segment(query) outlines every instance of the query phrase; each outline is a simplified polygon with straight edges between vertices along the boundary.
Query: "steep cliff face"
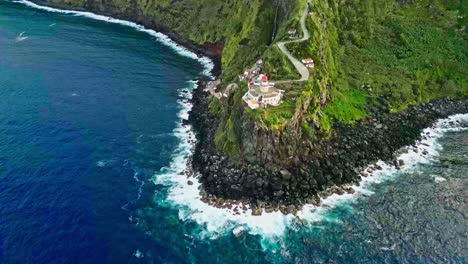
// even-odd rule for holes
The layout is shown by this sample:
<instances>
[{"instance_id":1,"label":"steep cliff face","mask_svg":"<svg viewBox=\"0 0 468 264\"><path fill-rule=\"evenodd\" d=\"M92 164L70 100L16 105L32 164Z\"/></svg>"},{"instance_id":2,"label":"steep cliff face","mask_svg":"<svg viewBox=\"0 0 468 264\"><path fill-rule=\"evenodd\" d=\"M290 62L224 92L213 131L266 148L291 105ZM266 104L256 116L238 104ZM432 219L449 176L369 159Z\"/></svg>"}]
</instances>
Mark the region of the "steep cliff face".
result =
<instances>
[{"instance_id":1,"label":"steep cliff face","mask_svg":"<svg viewBox=\"0 0 468 264\"><path fill-rule=\"evenodd\" d=\"M202 173L201 179L207 192L220 197L266 201L275 203L302 204L328 186L350 182L360 178L355 169L380 159L391 159L394 151L404 145L409 144L418 137L419 131L437 118L468 110L467 101L440 100L420 108L415 105L446 97L462 99L468 95L468 45L466 39L467 18L465 12L467 4L462 0L310 0L310 12L306 21L311 37L309 41L289 44L288 48L298 59L311 57L315 60L315 68L310 71L310 79L304 83L285 84L278 87L286 91L283 103L278 107L250 110L241 99L247 88L246 83L240 83L240 88L221 100L203 98L202 91L196 91L194 121L200 142L194 158L194 164ZM299 19L307 1L301 0L47 0L51 3L73 6L132 20L167 33L181 41L187 40L195 44L222 50L222 86L236 80L237 74L260 58L264 59L266 73L275 80L296 78L298 74L274 43L287 37L285 33L291 27L298 28Z\"/></svg>"},{"instance_id":2,"label":"steep cliff face","mask_svg":"<svg viewBox=\"0 0 468 264\"><path fill-rule=\"evenodd\" d=\"M225 102L211 102L223 106L214 106L221 121L217 138L221 148L231 156L243 160L277 166L292 166L308 153L314 151L314 140L332 137L337 124L354 124L378 111L399 112L412 105L444 97L462 97L468 95L467 74L467 55L465 2L457 0L445 1L347 0L330 0L326 1L311 1L310 7L311 13L306 23L311 33L311 41L289 44L289 48L297 58L312 57L316 63L308 83L301 85L289 85L282 88L286 91L285 102L279 107L252 111L243 106L239 96L246 91L241 89ZM281 64L272 68L282 68ZM275 48L269 48L268 54Z\"/></svg>"},{"instance_id":3,"label":"steep cliff face","mask_svg":"<svg viewBox=\"0 0 468 264\"><path fill-rule=\"evenodd\" d=\"M316 64L307 83L299 85L284 85L285 99L281 106L264 109L251 110L242 102L241 97L246 91L245 85L225 100L211 100L209 109L219 122L217 132L213 137L218 151L201 153L198 157L201 162L202 180L208 192L218 196L238 199L245 198L276 203L301 204L326 187L352 182L360 177L356 170L380 159L390 160L395 150L416 140L420 130L439 118L455 113L467 111L466 99L459 104L444 100L428 105L423 104L433 100L448 97L463 99L468 95L467 72L467 55L465 3L461 1L437 1L339 0L317 1L313 0L310 5L312 13L306 21L311 33L311 41L291 44L289 48L297 58L313 57ZM283 67L280 60L273 60L271 67L267 67L268 75L276 75L272 70ZM272 47L267 50L266 55L274 51ZM230 159L219 158L226 153Z\"/></svg>"}]
</instances>

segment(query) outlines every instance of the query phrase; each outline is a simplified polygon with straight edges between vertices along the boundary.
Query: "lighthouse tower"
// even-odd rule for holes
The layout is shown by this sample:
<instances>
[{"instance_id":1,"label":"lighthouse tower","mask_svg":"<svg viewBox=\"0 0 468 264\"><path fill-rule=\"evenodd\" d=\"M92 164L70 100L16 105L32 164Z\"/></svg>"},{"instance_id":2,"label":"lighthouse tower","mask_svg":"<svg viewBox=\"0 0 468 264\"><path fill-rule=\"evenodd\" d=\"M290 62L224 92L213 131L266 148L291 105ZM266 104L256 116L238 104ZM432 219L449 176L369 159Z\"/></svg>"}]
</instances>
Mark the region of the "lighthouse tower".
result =
<instances>
[{"instance_id":1,"label":"lighthouse tower","mask_svg":"<svg viewBox=\"0 0 468 264\"><path fill-rule=\"evenodd\" d=\"M261 75L260 90L265 93L268 92L269 84L268 77L265 75Z\"/></svg>"}]
</instances>

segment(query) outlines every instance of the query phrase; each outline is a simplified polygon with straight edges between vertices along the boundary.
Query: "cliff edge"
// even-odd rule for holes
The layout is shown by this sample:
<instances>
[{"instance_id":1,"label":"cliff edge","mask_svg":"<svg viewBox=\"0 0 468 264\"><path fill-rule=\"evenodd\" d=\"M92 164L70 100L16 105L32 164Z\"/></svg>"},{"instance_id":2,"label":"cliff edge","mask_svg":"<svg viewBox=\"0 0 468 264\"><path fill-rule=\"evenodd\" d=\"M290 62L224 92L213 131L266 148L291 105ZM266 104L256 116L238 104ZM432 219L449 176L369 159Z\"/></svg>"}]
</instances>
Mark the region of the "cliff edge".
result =
<instances>
[{"instance_id":1,"label":"cliff edge","mask_svg":"<svg viewBox=\"0 0 468 264\"><path fill-rule=\"evenodd\" d=\"M194 109L191 115L191 121L197 130L198 142L193 164L200 173L205 195L247 201L256 206L285 204L299 207L305 203L318 203L317 195L331 187L357 181L363 176L358 170L380 159L391 161L396 150L417 140L421 130L436 120L452 114L468 112L467 101L468 91L467 78L466 3L461 0L370 0L365 2L357 0L226 0L142 0L48 0L49 4L65 7L80 8L134 21L167 34L182 44L198 50L218 60L219 69L216 97L202 91L203 84L194 94ZM276 81L274 89L282 93L279 101L253 108L246 104L245 94L258 85L252 74L242 77L249 68L255 68L257 60L262 60L257 76L265 75ZM307 68L308 74L299 74L289 57L298 58ZM295 80L307 75L309 79L298 82L281 82L281 80ZM303 23L309 32L303 32ZM284 54L286 48L290 56Z\"/></svg>"}]
</instances>

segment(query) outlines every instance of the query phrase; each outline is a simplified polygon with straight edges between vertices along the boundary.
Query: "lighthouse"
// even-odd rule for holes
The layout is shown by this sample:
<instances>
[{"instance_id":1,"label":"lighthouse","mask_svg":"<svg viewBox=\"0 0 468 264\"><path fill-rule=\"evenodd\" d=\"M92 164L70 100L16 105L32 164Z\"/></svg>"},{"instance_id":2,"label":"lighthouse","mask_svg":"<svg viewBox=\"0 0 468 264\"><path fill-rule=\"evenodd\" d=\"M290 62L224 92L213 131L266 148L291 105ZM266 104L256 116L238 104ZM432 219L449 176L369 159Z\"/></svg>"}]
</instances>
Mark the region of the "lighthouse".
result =
<instances>
[{"instance_id":1,"label":"lighthouse","mask_svg":"<svg viewBox=\"0 0 468 264\"><path fill-rule=\"evenodd\" d=\"M260 78L260 90L265 93L268 92L269 88L269 84L268 77L265 75L261 75Z\"/></svg>"}]
</instances>

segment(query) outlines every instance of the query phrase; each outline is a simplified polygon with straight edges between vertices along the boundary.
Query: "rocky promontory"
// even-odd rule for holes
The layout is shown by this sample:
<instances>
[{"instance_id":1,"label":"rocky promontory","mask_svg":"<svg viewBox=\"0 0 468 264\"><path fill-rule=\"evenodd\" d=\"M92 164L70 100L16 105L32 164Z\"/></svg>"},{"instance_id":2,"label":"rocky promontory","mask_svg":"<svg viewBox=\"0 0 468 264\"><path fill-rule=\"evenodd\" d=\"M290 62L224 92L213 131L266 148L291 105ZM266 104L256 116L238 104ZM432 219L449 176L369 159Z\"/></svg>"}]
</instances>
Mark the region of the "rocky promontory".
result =
<instances>
[{"instance_id":1,"label":"rocky promontory","mask_svg":"<svg viewBox=\"0 0 468 264\"><path fill-rule=\"evenodd\" d=\"M282 207L284 212L293 211L307 203L319 203L318 194L325 192L343 193L353 191L347 188L336 187L359 181L361 169L379 160L394 162L396 167L401 166L401 161L395 161L395 151L418 140L422 130L441 118L457 113L468 113L466 75L465 29L461 6L441 1L436 5L428 5L421 1L373 0L366 4L357 0L344 3L337 0L323 1L310 0L306 23L310 33L310 41L288 43L288 48L295 57L313 59L316 63L307 82L285 88L287 104L271 111L248 113L239 101L245 91L245 84L240 83L238 89L230 94L226 102L211 104L208 93L203 92L203 82L194 93L190 121L195 129L198 140L192 163L194 170L199 171L205 200L209 202L217 199L245 201L256 207ZM298 30L305 1L293 0L275 1L265 0L213 1L198 0L142 1L92 0L46 0L47 4L61 8L85 10L133 21L166 34L179 44L215 60L216 67L213 73L221 78L223 86L238 80L237 75L261 58L265 63L265 73L275 80L292 80L297 73L282 53L277 50L278 42L301 37L288 34ZM209 108L218 110L217 117ZM218 144L227 139L229 144Z\"/></svg>"},{"instance_id":2,"label":"rocky promontory","mask_svg":"<svg viewBox=\"0 0 468 264\"><path fill-rule=\"evenodd\" d=\"M193 159L193 167L200 172L200 180L203 185L203 193L211 197L249 202L253 207L292 206L298 209L306 203L318 204L320 200L318 194L325 191L340 194L353 191L345 188L329 188L335 186L341 186L351 183L358 183L361 177L367 176L359 171L379 160L391 162L397 167L404 165L402 161L395 160L395 152L405 146L413 144L420 139L422 130L430 126L437 120L458 113L468 113L468 99L440 99L410 107L406 110L398 113L391 113L385 108L374 108L371 116L352 126L337 124L333 136L313 139L301 138L299 155L292 157L293 162L288 166L269 166L262 162L252 163L245 160L234 161L221 153L215 148L213 142L217 127L217 119L208 112L209 95L200 88L194 91L193 102L194 106L189 119L196 132L198 141ZM269 157L273 165L275 157ZM282 164L279 159L276 164ZM375 170L382 169L377 166Z\"/></svg>"}]
</instances>

